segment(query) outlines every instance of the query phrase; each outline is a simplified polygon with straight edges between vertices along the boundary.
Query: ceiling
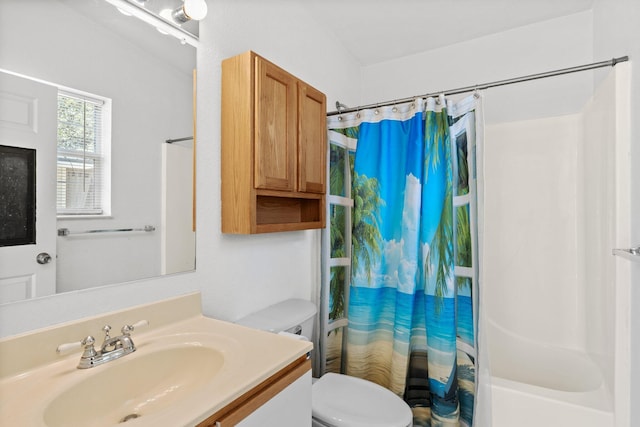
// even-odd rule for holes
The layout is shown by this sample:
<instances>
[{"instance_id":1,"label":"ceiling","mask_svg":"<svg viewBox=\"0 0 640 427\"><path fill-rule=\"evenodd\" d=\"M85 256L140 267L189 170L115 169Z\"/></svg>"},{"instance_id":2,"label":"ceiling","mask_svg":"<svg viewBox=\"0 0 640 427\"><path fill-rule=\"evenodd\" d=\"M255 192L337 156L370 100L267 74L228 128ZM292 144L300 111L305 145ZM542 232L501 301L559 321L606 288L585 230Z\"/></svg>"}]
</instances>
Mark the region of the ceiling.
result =
<instances>
[{"instance_id":1,"label":"ceiling","mask_svg":"<svg viewBox=\"0 0 640 427\"><path fill-rule=\"evenodd\" d=\"M534 23L591 9L595 0L389 0L307 0L299 3L306 8L321 26L329 28L361 65L365 66L402 57Z\"/></svg>"}]
</instances>

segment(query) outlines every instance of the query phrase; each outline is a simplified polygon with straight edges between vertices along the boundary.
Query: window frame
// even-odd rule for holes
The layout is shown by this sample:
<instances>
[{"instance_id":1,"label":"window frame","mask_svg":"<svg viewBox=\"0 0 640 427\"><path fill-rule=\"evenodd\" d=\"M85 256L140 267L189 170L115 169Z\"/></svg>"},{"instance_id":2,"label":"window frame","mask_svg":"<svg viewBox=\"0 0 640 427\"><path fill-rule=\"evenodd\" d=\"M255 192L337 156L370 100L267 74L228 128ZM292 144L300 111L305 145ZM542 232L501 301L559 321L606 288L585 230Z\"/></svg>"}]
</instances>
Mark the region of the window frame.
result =
<instances>
[{"instance_id":1,"label":"window frame","mask_svg":"<svg viewBox=\"0 0 640 427\"><path fill-rule=\"evenodd\" d=\"M86 152L82 152L82 155L90 159L101 159L100 200L100 208L96 209L60 208L56 205L56 215L58 219L91 218L106 218L111 216L111 132L112 110L112 100L106 97L75 89L58 85L58 97L63 96L93 103L101 106L100 128L101 132L100 140L97 144L100 149L100 153ZM60 149L58 146L58 140L56 137L56 171L60 167L61 163L59 159L62 156L77 157L81 151ZM56 200L60 196L57 188ZM56 123L59 123L59 117L56 115Z\"/></svg>"},{"instance_id":2,"label":"window frame","mask_svg":"<svg viewBox=\"0 0 640 427\"><path fill-rule=\"evenodd\" d=\"M326 187L328 190L326 208L327 227L322 230L322 271L320 304L319 352L316 368L322 376L327 370L328 335L342 328L342 348L344 349L347 338L348 314L348 304L351 272L352 212L354 203L351 194L351 174L349 157L351 152L355 151L356 140L328 130ZM331 268L340 267L345 268L345 275L347 279L344 284L344 310L342 318L329 319L329 308L331 273ZM345 257L332 258L331 237L331 206L342 206L345 210L345 228L344 233ZM337 195L331 194L331 175L330 171L331 165L330 154L332 145L345 152L344 173L345 180L344 185L344 195ZM346 359L341 356L340 365L340 374L345 371Z\"/></svg>"}]
</instances>

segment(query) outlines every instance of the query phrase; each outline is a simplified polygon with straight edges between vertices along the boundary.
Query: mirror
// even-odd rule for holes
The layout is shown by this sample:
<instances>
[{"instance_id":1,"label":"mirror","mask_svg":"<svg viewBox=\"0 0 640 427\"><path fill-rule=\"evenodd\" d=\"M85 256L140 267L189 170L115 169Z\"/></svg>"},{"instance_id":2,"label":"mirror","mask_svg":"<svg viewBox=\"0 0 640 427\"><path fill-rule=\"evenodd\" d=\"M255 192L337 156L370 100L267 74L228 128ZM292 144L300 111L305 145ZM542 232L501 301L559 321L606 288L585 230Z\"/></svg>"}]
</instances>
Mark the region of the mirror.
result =
<instances>
[{"instance_id":1,"label":"mirror","mask_svg":"<svg viewBox=\"0 0 640 427\"><path fill-rule=\"evenodd\" d=\"M193 70L196 66L196 49L130 16L126 16L104 0L3 0L0 9L0 68L26 76L111 100L110 154L109 159L110 214L103 216L58 216L57 229L68 229L69 235L57 237L56 293L65 292L195 269L195 228L193 224L193 156L194 112ZM151 2L180 4L182 0L147 0ZM153 231L114 231L144 228L151 225ZM197 23L190 21L188 31L197 32ZM169 144L164 141L188 138ZM108 231L88 233L97 230Z\"/></svg>"}]
</instances>

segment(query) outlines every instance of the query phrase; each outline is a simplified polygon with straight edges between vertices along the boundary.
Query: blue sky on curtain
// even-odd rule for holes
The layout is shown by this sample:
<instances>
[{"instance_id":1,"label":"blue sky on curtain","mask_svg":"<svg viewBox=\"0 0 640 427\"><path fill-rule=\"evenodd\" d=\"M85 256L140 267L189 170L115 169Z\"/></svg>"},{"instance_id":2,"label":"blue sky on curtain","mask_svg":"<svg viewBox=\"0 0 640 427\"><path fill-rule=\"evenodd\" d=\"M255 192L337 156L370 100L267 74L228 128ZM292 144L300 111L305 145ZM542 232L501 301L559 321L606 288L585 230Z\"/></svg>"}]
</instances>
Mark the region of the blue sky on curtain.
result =
<instances>
[{"instance_id":1,"label":"blue sky on curtain","mask_svg":"<svg viewBox=\"0 0 640 427\"><path fill-rule=\"evenodd\" d=\"M339 306L338 300L346 300L348 317L345 373L373 381L388 388L405 399L414 410L414 423L419 426L472 425L475 390L475 305L474 256L471 219L470 186L468 160L475 135L472 116L475 97L470 97L445 109L446 100L442 97L343 115L329 118L330 134L356 139L358 148L351 155L351 188L354 205L352 216L352 256L351 281L347 296L331 289L331 306Z\"/></svg>"}]
</instances>

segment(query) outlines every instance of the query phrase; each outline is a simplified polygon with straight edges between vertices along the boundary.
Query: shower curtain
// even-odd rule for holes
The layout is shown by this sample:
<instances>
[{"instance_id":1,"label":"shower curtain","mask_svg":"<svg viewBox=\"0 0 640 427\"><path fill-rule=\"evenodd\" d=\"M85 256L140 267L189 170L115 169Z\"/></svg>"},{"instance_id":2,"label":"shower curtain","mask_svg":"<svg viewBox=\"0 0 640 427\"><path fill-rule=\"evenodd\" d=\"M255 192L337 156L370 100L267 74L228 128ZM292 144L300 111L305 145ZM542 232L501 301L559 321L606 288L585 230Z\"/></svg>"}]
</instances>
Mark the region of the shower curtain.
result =
<instances>
[{"instance_id":1,"label":"shower curtain","mask_svg":"<svg viewBox=\"0 0 640 427\"><path fill-rule=\"evenodd\" d=\"M403 398L413 409L415 426L473 426L476 389L477 308L478 304L475 169L475 109L478 96L470 96L455 104L442 96L330 118L329 130L357 139L352 170L352 197L354 201L352 228L352 275L348 298L348 322L346 348L346 373L373 381L388 388Z\"/></svg>"}]
</instances>

